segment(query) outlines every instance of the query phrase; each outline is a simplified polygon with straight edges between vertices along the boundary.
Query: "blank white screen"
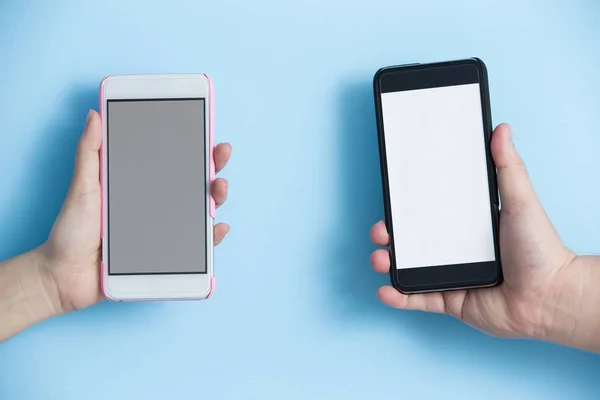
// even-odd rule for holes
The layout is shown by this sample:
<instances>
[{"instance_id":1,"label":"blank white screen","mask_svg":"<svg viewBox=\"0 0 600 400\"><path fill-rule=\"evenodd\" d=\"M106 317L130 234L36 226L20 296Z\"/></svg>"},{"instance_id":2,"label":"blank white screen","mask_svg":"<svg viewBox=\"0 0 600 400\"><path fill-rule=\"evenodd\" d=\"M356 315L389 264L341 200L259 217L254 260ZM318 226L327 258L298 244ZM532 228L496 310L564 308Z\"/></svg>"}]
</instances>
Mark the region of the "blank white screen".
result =
<instances>
[{"instance_id":1,"label":"blank white screen","mask_svg":"<svg viewBox=\"0 0 600 400\"><path fill-rule=\"evenodd\" d=\"M495 259L481 103L478 83L461 85L387 93L382 94L382 107L396 263L397 269L491 261Z\"/></svg>"}]
</instances>

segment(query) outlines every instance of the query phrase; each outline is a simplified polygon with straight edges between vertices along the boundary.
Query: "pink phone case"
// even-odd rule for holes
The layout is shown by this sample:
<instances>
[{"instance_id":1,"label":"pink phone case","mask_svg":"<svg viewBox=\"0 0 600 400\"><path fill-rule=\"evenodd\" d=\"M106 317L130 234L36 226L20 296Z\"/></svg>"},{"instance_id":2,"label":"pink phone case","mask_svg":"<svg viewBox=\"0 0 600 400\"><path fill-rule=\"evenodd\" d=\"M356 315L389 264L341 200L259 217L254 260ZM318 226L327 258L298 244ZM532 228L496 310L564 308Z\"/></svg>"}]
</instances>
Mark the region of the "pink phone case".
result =
<instances>
[{"instance_id":1,"label":"pink phone case","mask_svg":"<svg viewBox=\"0 0 600 400\"><path fill-rule=\"evenodd\" d=\"M214 151L215 147L214 138L214 87L212 79L206 74L204 74L209 83L209 147L210 151L209 160L209 172L210 190L212 190L212 184L215 179L215 168ZM216 287L216 276L214 273L214 255L213 258L213 275L211 279L211 289L205 299L210 298L214 292ZM216 207L214 198L211 193L210 200L210 214L214 221L216 219Z\"/></svg>"},{"instance_id":2,"label":"pink phone case","mask_svg":"<svg viewBox=\"0 0 600 400\"><path fill-rule=\"evenodd\" d=\"M212 79L207 74L203 74L209 83L209 145L210 151L209 158L209 179L211 188L215 179L214 142L214 87ZM100 158L100 170L101 200L101 209L100 238L103 239L104 235L104 197L103 195L104 191L103 182L104 168L103 157L104 141L102 141L99 152ZM104 83L108 76L105 76L100 83L99 94L99 108L101 119L104 118L104 112L103 89ZM112 300L107 294L105 289L104 272L104 263L102 259L101 264L101 272L100 276L101 284L101 289L104 295L107 299ZM212 218L216 220L216 207L214 199L211 194L210 200L209 213ZM211 279L211 288L209 294L203 299L206 300L212 296L216 287L216 276L213 270L213 275ZM121 302L124 300L118 300Z\"/></svg>"}]
</instances>

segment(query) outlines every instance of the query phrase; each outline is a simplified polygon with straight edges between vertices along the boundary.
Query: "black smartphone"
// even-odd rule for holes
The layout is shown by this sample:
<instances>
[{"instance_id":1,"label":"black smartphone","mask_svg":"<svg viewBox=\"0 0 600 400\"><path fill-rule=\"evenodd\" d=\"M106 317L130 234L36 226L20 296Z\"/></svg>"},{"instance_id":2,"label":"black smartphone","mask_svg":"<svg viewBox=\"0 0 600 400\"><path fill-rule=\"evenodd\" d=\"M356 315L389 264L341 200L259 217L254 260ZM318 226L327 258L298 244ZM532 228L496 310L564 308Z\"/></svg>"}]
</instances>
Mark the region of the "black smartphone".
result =
<instances>
[{"instance_id":1,"label":"black smartphone","mask_svg":"<svg viewBox=\"0 0 600 400\"><path fill-rule=\"evenodd\" d=\"M374 87L386 224L390 237L391 279L393 287L404 294L494 286L503 280L499 248L499 202L495 166L492 160L490 146L492 128L487 72L485 65L479 58L424 64L412 64L381 68L374 76Z\"/></svg>"}]
</instances>

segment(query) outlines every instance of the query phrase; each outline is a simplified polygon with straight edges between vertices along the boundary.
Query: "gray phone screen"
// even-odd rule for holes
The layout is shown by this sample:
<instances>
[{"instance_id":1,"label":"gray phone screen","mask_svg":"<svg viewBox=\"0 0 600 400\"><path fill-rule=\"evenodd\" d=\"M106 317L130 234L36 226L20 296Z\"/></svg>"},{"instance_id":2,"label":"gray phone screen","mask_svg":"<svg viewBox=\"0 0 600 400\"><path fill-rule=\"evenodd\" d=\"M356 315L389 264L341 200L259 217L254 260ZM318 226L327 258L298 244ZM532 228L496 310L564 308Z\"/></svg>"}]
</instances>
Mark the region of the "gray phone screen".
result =
<instances>
[{"instance_id":1,"label":"gray phone screen","mask_svg":"<svg viewBox=\"0 0 600 400\"><path fill-rule=\"evenodd\" d=\"M107 121L108 241L109 275L162 274L206 273L206 196L205 121L205 99L153 99L149 100L108 100Z\"/></svg>"}]
</instances>

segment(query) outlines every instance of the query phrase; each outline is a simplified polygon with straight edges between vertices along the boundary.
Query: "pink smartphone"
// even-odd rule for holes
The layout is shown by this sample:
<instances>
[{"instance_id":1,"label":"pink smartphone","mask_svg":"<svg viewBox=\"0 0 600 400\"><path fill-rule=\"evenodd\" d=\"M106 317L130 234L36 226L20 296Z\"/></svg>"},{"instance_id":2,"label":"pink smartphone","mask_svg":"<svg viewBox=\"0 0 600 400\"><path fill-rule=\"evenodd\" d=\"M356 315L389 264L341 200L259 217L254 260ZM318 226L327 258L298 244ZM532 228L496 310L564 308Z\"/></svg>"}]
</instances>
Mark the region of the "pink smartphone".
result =
<instances>
[{"instance_id":1,"label":"pink smartphone","mask_svg":"<svg viewBox=\"0 0 600 400\"><path fill-rule=\"evenodd\" d=\"M102 287L106 298L116 301L198 300L209 298L214 290L215 284L213 258L213 231L215 208L209 189L214 178L213 141L213 88L210 78L203 74L183 74L179 75L117 75L105 77L100 86L100 109L103 131L103 142L101 150L102 218Z\"/></svg>"}]
</instances>

